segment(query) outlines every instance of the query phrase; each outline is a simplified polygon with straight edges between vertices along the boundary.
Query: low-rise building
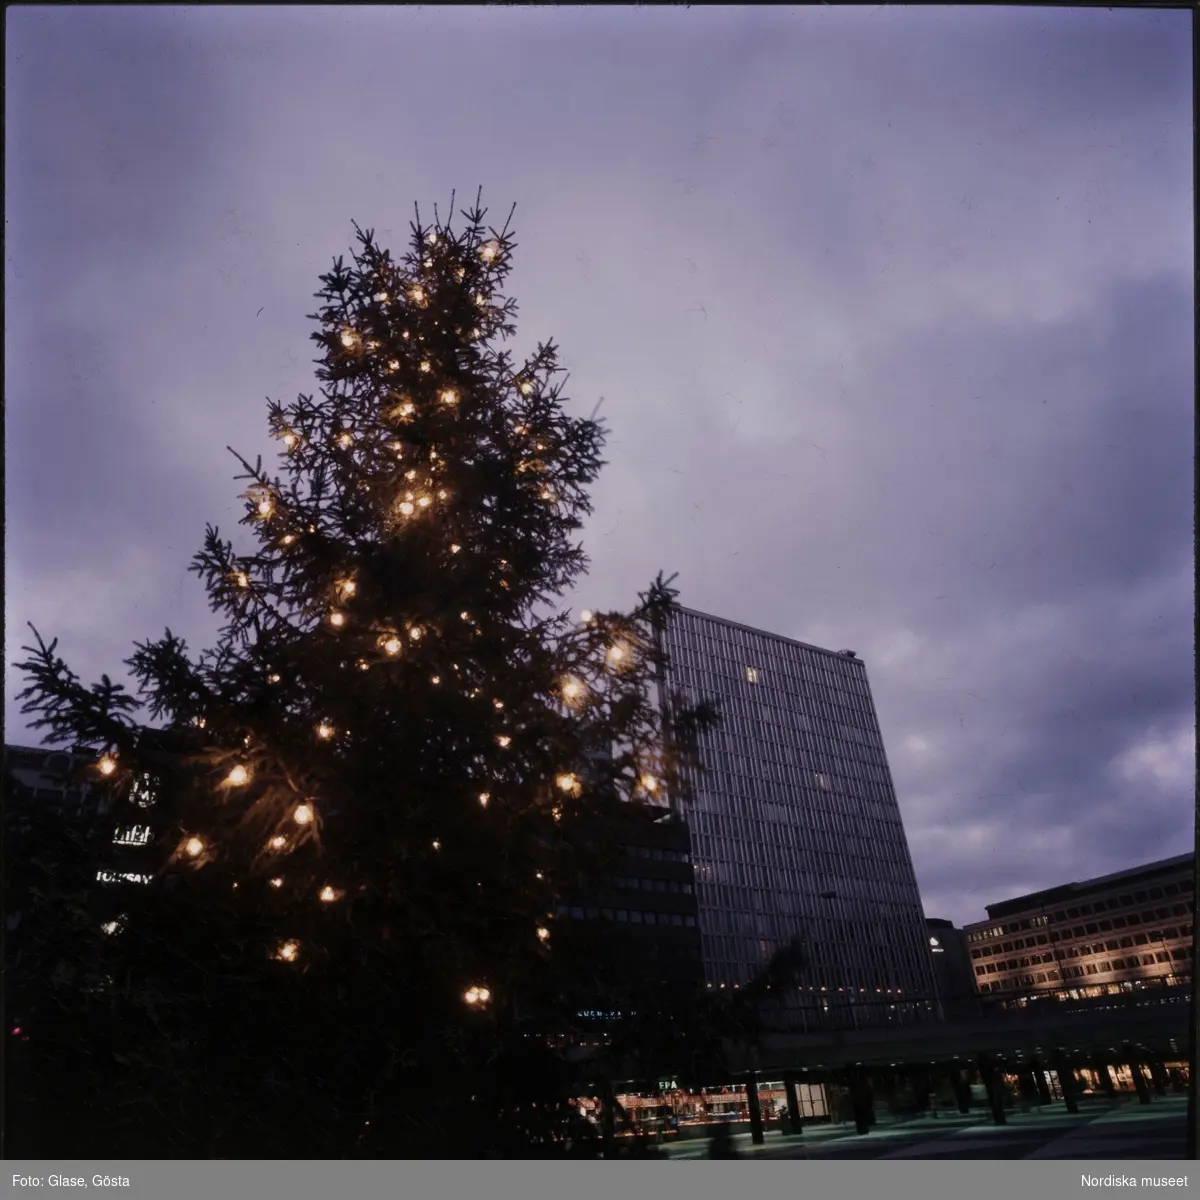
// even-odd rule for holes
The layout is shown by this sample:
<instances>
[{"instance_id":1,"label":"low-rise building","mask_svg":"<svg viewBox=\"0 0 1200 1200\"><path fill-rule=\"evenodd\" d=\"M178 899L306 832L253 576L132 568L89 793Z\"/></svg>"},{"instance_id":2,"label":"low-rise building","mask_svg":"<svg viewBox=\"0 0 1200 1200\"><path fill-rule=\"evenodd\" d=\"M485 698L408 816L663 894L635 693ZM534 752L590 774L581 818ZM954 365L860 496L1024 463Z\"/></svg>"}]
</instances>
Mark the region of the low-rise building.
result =
<instances>
[{"instance_id":1,"label":"low-rise building","mask_svg":"<svg viewBox=\"0 0 1200 1200\"><path fill-rule=\"evenodd\" d=\"M964 927L976 986L984 996L1024 1003L1036 998L1083 998L1147 988L1190 984L1192 977L1192 931L1194 908L1194 854L1186 854L1081 882L1070 883L987 906L989 920Z\"/></svg>"}]
</instances>

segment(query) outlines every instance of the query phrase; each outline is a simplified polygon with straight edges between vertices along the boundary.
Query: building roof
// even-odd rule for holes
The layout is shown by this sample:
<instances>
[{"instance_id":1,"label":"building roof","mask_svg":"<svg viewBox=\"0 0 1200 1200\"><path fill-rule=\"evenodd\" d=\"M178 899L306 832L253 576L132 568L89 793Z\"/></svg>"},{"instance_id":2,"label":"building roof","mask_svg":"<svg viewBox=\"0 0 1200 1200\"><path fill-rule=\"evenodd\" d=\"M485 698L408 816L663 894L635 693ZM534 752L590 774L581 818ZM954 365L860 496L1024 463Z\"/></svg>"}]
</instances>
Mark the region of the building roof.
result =
<instances>
[{"instance_id":1,"label":"building roof","mask_svg":"<svg viewBox=\"0 0 1200 1200\"><path fill-rule=\"evenodd\" d=\"M676 607L679 612L758 636L786 643L838 659L842 661L862 662L854 651L834 651L769 631L761 629L680 605Z\"/></svg>"},{"instance_id":2,"label":"building roof","mask_svg":"<svg viewBox=\"0 0 1200 1200\"><path fill-rule=\"evenodd\" d=\"M1106 875L1060 885L986 906L989 921L1041 909L1047 906L1072 899L1086 893L1102 890L1122 882L1132 883L1136 880L1147 880L1155 876L1177 872L1194 861L1194 853L1186 853ZM977 922L967 927L972 929L989 922Z\"/></svg>"}]
</instances>

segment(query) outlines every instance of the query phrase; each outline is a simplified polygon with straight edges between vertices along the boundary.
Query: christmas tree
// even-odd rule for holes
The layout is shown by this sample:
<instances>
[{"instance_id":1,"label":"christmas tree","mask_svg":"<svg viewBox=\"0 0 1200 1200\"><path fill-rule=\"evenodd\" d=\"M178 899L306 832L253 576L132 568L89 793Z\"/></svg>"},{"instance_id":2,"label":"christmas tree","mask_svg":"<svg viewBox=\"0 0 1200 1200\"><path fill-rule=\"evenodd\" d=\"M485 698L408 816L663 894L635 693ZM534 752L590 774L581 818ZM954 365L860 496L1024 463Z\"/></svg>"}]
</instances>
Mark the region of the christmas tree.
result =
<instances>
[{"instance_id":1,"label":"christmas tree","mask_svg":"<svg viewBox=\"0 0 1200 1200\"><path fill-rule=\"evenodd\" d=\"M137 646L128 662L139 696L107 680L88 689L35 630L22 699L50 740L95 752L94 781L112 794L114 827L152 830L94 905L102 983L93 1049L129 1096L156 1094L153 1117L131 1099L121 1116L97 1089L89 1119L112 1136L156 1128L157 1155L445 1155L555 1152L571 1126L569 1067L551 1049L604 964L592 963L592 979L555 959L555 901L603 863L606 846L576 832L607 813L634 814L678 791L678 768L713 712L662 694L665 660L657 637L675 596L660 575L631 612L572 615L555 607L588 566L575 535L590 510L587 490L602 466L602 424L567 415L556 346L545 342L519 363L502 346L515 332L516 303L502 293L515 245L509 226L489 228L478 201L456 233L452 219L413 223L409 252L399 261L356 225L357 249L322 278L315 333L320 394L268 407L283 466L277 475L240 457L250 547L238 548L211 526L193 565L224 623L215 647L195 656L172 632Z\"/></svg>"}]
</instances>

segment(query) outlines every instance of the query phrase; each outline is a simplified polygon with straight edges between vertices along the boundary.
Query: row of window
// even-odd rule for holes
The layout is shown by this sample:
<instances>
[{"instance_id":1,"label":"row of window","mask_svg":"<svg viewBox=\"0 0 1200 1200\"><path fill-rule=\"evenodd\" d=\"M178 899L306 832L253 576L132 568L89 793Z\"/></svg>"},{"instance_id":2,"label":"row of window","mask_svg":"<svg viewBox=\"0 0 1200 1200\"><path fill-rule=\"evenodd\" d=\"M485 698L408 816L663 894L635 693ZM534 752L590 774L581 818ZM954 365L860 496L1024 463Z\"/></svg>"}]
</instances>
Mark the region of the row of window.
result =
<instances>
[{"instance_id":1,"label":"row of window","mask_svg":"<svg viewBox=\"0 0 1200 1200\"><path fill-rule=\"evenodd\" d=\"M993 989L1010 988L1017 984L1033 984L1081 978L1130 970L1135 970L1173 962L1186 963L1193 955L1190 947L1180 947L1168 954L1160 951L1153 954L1114 959L1108 962L1083 964L1078 966L1064 966L1061 971L1051 970L1044 973L1031 973L981 985L981 990L985 991ZM978 975L985 968L977 968Z\"/></svg>"},{"instance_id":2,"label":"row of window","mask_svg":"<svg viewBox=\"0 0 1200 1200\"><path fill-rule=\"evenodd\" d=\"M686 863L690 862L690 856L685 852L668 849L651 848L637 845L625 845L621 848L627 857L642 859L652 861Z\"/></svg>"},{"instance_id":3,"label":"row of window","mask_svg":"<svg viewBox=\"0 0 1200 1200\"><path fill-rule=\"evenodd\" d=\"M691 915L670 914L654 912L591 906L574 906L558 905L555 911L556 916L592 920L599 919L641 925L683 927L692 928L696 927L696 918Z\"/></svg>"},{"instance_id":4,"label":"row of window","mask_svg":"<svg viewBox=\"0 0 1200 1200\"><path fill-rule=\"evenodd\" d=\"M606 877L605 882L612 887L629 890L642 890L662 893L692 895L694 890L692 883L673 880L652 879L643 877L614 875Z\"/></svg>"},{"instance_id":5,"label":"row of window","mask_svg":"<svg viewBox=\"0 0 1200 1200\"><path fill-rule=\"evenodd\" d=\"M1006 924L969 932L966 939L972 943L985 941L1045 925L1051 921L1058 924L1081 917L1116 910L1176 896L1192 894L1192 885L1190 880L1151 888L1111 898L1095 900L1091 903L1065 908L1047 915L1010 922Z\"/></svg>"},{"instance_id":6,"label":"row of window","mask_svg":"<svg viewBox=\"0 0 1200 1200\"><path fill-rule=\"evenodd\" d=\"M1112 961L1111 966L1101 963L1085 964L1080 966L1062 965L1062 972L1065 977L1074 977L1110 970L1134 969L1143 966L1150 966L1171 961L1184 961L1192 955L1191 947L1183 946L1170 951L1162 950ZM1028 966L1054 962L1052 955L1036 955L1031 958L979 965L975 970L977 976L1021 969ZM1108 951L1123 948L1111 942L1107 947L1087 948ZM1057 979L1057 973L1052 971L1050 976Z\"/></svg>"},{"instance_id":7,"label":"row of window","mask_svg":"<svg viewBox=\"0 0 1200 1200\"><path fill-rule=\"evenodd\" d=\"M1176 904L1138 913L1133 913L1075 927L1069 930L1055 931L994 946L988 946L972 949L971 954L974 959L984 958L1019 949L1065 941L1071 938L1077 938L1167 919L1173 916L1184 916L1188 914L1189 904Z\"/></svg>"}]
</instances>

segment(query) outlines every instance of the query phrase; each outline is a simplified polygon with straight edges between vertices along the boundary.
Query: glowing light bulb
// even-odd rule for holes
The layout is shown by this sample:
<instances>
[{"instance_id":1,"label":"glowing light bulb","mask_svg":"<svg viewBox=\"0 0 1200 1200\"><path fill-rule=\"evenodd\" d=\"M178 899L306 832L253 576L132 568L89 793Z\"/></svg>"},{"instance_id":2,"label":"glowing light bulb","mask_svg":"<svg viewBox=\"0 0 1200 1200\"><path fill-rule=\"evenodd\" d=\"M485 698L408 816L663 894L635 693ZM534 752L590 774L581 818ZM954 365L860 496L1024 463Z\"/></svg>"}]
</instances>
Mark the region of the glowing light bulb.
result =
<instances>
[{"instance_id":1,"label":"glowing light bulb","mask_svg":"<svg viewBox=\"0 0 1200 1200\"><path fill-rule=\"evenodd\" d=\"M422 373L429 373L431 370L431 363L427 360L422 360L419 365L419 368Z\"/></svg>"},{"instance_id":2,"label":"glowing light bulb","mask_svg":"<svg viewBox=\"0 0 1200 1200\"><path fill-rule=\"evenodd\" d=\"M415 507L411 501L405 500L398 505L398 509L402 515L409 516L413 514L415 510Z\"/></svg>"},{"instance_id":3,"label":"glowing light bulb","mask_svg":"<svg viewBox=\"0 0 1200 1200\"><path fill-rule=\"evenodd\" d=\"M339 586L343 595L348 597L352 596L356 593L357 587L356 582L351 579L347 579L340 582Z\"/></svg>"},{"instance_id":4,"label":"glowing light bulb","mask_svg":"<svg viewBox=\"0 0 1200 1200\"><path fill-rule=\"evenodd\" d=\"M502 711L505 707L503 701L494 698L493 703L494 708L498 711Z\"/></svg>"},{"instance_id":5,"label":"glowing light bulb","mask_svg":"<svg viewBox=\"0 0 1200 1200\"><path fill-rule=\"evenodd\" d=\"M192 857L196 857L200 856L204 849L204 843L199 837L192 837L186 842L185 849L188 855Z\"/></svg>"},{"instance_id":6,"label":"glowing light bulb","mask_svg":"<svg viewBox=\"0 0 1200 1200\"><path fill-rule=\"evenodd\" d=\"M425 303L426 295L423 288L419 286L414 286L409 293L410 299L416 304L421 305Z\"/></svg>"},{"instance_id":7,"label":"glowing light bulb","mask_svg":"<svg viewBox=\"0 0 1200 1200\"><path fill-rule=\"evenodd\" d=\"M481 792L478 797L479 802L482 807L486 807L490 800L490 794L486 792Z\"/></svg>"},{"instance_id":8,"label":"glowing light bulb","mask_svg":"<svg viewBox=\"0 0 1200 1200\"><path fill-rule=\"evenodd\" d=\"M234 766L227 777L227 783L232 786L243 786L249 781L249 772L245 766L239 764Z\"/></svg>"},{"instance_id":9,"label":"glowing light bulb","mask_svg":"<svg viewBox=\"0 0 1200 1200\"><path fill-rule=\"evenodd\" d=\"M241 588L247 588L249 585L249 578L247 574L243 572L236 572L233 577L233 579L237 586Z\"/></svg>"},{"instance_id":10,"label":"glowing light bulb","mask_svg":"<svg viewBox=\"0 0 1200 1200\"><path fill-rule=\"evenodd\" d=\"M564 683L562 688L562 692L565 699L570 702L576 701L582 697L585 690L583 684L579 681L569 677Z\"/></svg>"},{"instance_id":11,"label":"glowing light bulb","mask_svg":"<svg viewBox=\"0 0 1200 1200\"><path fill-rule=\"evenodd\" d=\"M491 239L483 244L480 249L480 255L485 262L492 262L498 255L500 251L499 243L495 239Z\"/></svg>"},{"instance_id":12,"label":"glowing light bulb","mask_svg":"<svg viewBox=\"0 0 1200 1200\"><path fill-rule=\"evenodd\" d=\"M387 654L393 656L399 653L403 645L398 637L392 636L385 640L382 647Z\"/></svg>"},{"instance_id":13,"label":"glowing light bulb","mask_svg":"<svg viewBox=\"0 0 1200 1200\"><path fill-rule=\"evenodd\" d=\"M429 496L423 494L417 501L418 506L422 508L428 507L432 502Z\"/></svg>"},{"instance_id":14,"label":"glowing light bulb","mask_svg":"<svg viewBox=\"0 0 1200 1200\"><path fill-rule=\"evenodd\" d=\"M470 619L469 613L466 611L460 612L460 619L465 622L468 622Z\"/></svg>"},{"instance_id":15,"label":"glowing light bulb","mask_svg":"<svg viewBox=\"0 0 1200 1200\"><path fill-rule=\"evenodd\" d=\"M299 953L299 944L295 941L287 941L280 946L277 952L278 958L286 962L291 962L295 961Z\"/></svg>"},{"instance_id":16,"label":"glowing light bulb","mask_svg":"<svg viewBox=\"0 0 1200 1200\"><path fill-rule=\"evenodd\" d=\"M289 533L281 539L281 544L286 546L292 544L295 540L295 536Z\"/></svg>"},{"instance_id":17,"label":"glowing light bulb","mask_svg":"<svg viewBox=\"0 0 1200 1200\"><path fill-rule=\"evenodd\" d=\"M466 1003L473 1006L486 1003L491 999L491 994L488 988L480 986L473 986L464 993L464 999Z\"/></svg>"},{"instance_id":18,"label":"glowing light bulb","mask_svg":"<svg viewBox=\"0 0 1200 1200\"><path fill-rule=\"evenodd\" d=\"M269 684L276 684L280 682L280 675L276 673L272 673L268 675L267 680Z\"/></svg>"},{"instance_id":19,"label":"glowing light bulb","mask_svg":"<svg viewBox=\"0 0 1200 1200\"><path fill-rule=\"evenodd\" d=\"M539 940L543 942L548 941L550 936L550 931L545 925L537 928L536 933Z\"/></svg>"},{"instance_id":20,"label":"glowing light bulb","mask_svg":"<svg viewBox=\"0 0 1200 1200\"><path fill-rule=\"evenodd\" d=\"M423 635L423 630L421 626L418 625L410 627L409 631L410 640L419 641Z\"/></svg>"},{"instance_id":21,"label":"glowing light bulb","mask_svg":"<svg viewBox=\"0 0 1200 1200\"><path fill-rule=\"evenodd\" d=\"M319 894L320 900L324 902L331 902L336 901L338 897L337 893L333 887L326 885Z\"/></svg>"},{"instance_id":22,"label":"glowing light bulb","mask_svg":"<svg viewBox=\"0 0 1200 1200\"><path fill-rule=\"evenodd\" d=\"M520 385L520 390L522 394L527 396L531 394L533 390L533 385L527 381L522 381Z\"/></svg>"},{"instance_id":23,"label":"glowing light bulb","mask_svg":"<svg viewBox=\"0 0 1200 1200\"><path fill-rule=\"evenodd\" d=\"M580 789L580 781L576 775L569 773L564 773L556 776L556 784L561 791L570 794L574 794Z\"/></svg>"},{"instance_id":24,"label":"glowing light bulb","mask_svg":"<svg viewBox=\"0 0 1200 1200\"><path fill-rule=\"evenodd\" d=\"M110 776L117 770L117 764L114 757L106 754L99 761L97 765L101 774L105 776Z\"/></svg>"},{"instance_id":25,"label":"glowing light bulb","mask_svg":"<svg viewBox=\"0 0 1200 1200\"><path fill-rule=\"evenodd\" d=\"M496 738L498 745L502 748L507 748L511 743L511 737L504 735L500 735Z\"/></svg>"},{"instance_id":26,"label":"glowing light bulb","mask_svg":"<svg viewBox=\"0 0 1200 1200\"><path fill-rule=\"evenodd\" d=\"M538 880L544 880L544 874L540 871L535 873L535 878Z\"/></svg>"},{"instance_id":27,"label":"glowing light bulb","mask_svg":"<svg viewBox=\"0 0 1200 1200\"><path fill-rule=\"evenodd\" d=\"M453 554L457 554L460 552L462 547L458 544L455 543L450 545L450 552Z\"/></svg>"},{"instance_id":28,"label":"glowing light bulb","mask_svg":"<svg viewBox=\"0 0 1200 1200\"><path fill-rule=\"evenodd\" d=\"M293 818L297 824L304 825L311 823L313 819L313 810L309 804L302 804L297 806L293 813Z\"/></svg>"},{"instance_id":29,"label":"glowing light bulb","mask_svg":"<svg viewBox=\"0 0 1200 1200\"><path fill-rule=\"evenodd\" d=\"M441 679L439 675L433 675L431 678L431 683L434 685L440 685Z\"/></svg>"},{"instance_id":30,"label":"glowing light bulb","mask_svg":"<svg viewBox=\"0 0 1200 1200\"><path fill-rule=\"evenodd\" d=\"M352 443L353 439L350 433L344 431L337 439L339 446L344 449L349 448Z\"/></svg>"},{"instance_id":31,"label":"glowing light bulb","mask_svg":"<svg viewBox=\"0 0 1200 1200\"><path fill-rule=\"evenodd\" d=\"M582 624L590 624L594 618L594 614L589 610L585 609L580 612L580 619Z\"/></svg>"},{"instance_id":32,"label":"glowing light bulb","mask_svg":"<svg viewBox=\"0 0 1200 1200\"><path fill-rule=\"evenodd\" d=\"M351 330L347 329L342 332L341 337L341 344L348 349L353 347L357 340L357 335Z\"/></svg>"},{"instance_id":33,"label":"glowing light bulb","mask_svg":"<svg viewBox=\"0 0 1200 1200\"><path fill-rule=\"evenodd\" d=\"M273 849L278 850L284 848L286 844L286 838L282 835L276 835L270 839L269 845Z\"/></svg>"},{"instance_id":34,"label":"glowing light bulb","mask_svg":"<svg viewBox=\"0 0 1200 1200\"><path fill-rule=\"evenodd\" d=\"M425 240L426 244L431 246L437 244L438 238L436 231L431 231L426 235Z\"/></svg>"},{"instance_id":35,"label":"glowing light bulb","mask_svg":"<svg viewBox=\"0 0 1200 1200\"><path fill-rule=\"evenodd\" d=\"M441 400L443 404L450 406L457 404L459 398L457 392L453 389L445 389L441 394Z\"/></svg>"},{"instance_id":36,"label":"glowing light bulb","mask_svg":"<svg viewBox=\"0 0 1200 1200\"><path fill-rule=\"evenodd\" d=\"M405 474L405 480L410 481L415 480L417 473L415 469L409 469Z\"/></svg>"},{"instance_id":37,"label":"glowing light bulb","mask_svg":"<svg viewBox=\"0 0 1200 1200\"><path fill-rule=\"evenodd\" d=\"M323 740L330 740L334 735L334 728L329 724L322 722L316 728L316 732L318 737Z\"/></svg>"},{"instance_id":38,"label":"glowing light bulb","mask_svg":"<svg viewBox=\"0 0 1200 1200\"><path fill-rule=\"evenodd\" d=\"M357 665L360 671L368 671L370 668L370 664L364 659L357 660Z\"/></svg>"},{"instance_id":39,"label":"glowing light bulb","mask_svg":"<svg viewBox=\"0 0 1200 1200\"><path fill-rule=\"evenodd\" d=\"M626 658L626 650L621 645L617 644L610 647L606 656L608 662L610 666L617 666Z\"/></svg>"},{"instance_id":40,"label":"glowing light bulb","mask_svg":"<svg viewBox=\"0 0 1200 1200\"><path fill-rule=\"evenodd\" d=\"M284 434L282 439L284 444L287 449L291 450L297 445L298 439L296 435L290 431L289 431Z\"/></svg>"},{"instance_id":41,"label":"glowing light bulb","mask_svg":"<svg viewBox=\"0 0 1200 1200\"><path fill-rule=\"evenodd\" d=\"M441 847L440 841L434 840L431 844L432 850L439 851Z\"/></svg>"},{"instance_id":42,"label":"glowing light bulb","mask_svg":"<svg viewBox=\"0 0 1200 1200\"><path fill-rule=\"evenodd\" d=\"M440 489L437 494L438 498L442 500L446 499L448 494L445 489Z\"/></svg>"},{"instance_id":43,"label":"glowing light bulb","mask_svg":"<svg viewBox=\"0 0 1200 1200\"><path fill-rule=\"evenodd\" d=\"M329 615L329 623L336 628L344 627L346 619L344 613L334 610Z\"/></svg>"},{"instance_id":44,"label":"glowing light bulb","mask_svg":"<svg viewBox=\"0 0 1200 1200\"><path fill-rule=\"evenodd\" d=\"M658 790L659 782L654 776L647 774L642 776L640 782L644 790L650 793L654 793Z\"/></svg>"},{"instance_id":45,"label":"glowing light bulb","mask_svg":"<svg viewBox=\"0 0 1200 1200\"><path fill-rule=\"evenodd\" d=\"M257 511L259 515L265 518L270 516L274 509L274 504L270 497L264 496L258 502L257 507Z\"/></svg>"}]
</instances>

